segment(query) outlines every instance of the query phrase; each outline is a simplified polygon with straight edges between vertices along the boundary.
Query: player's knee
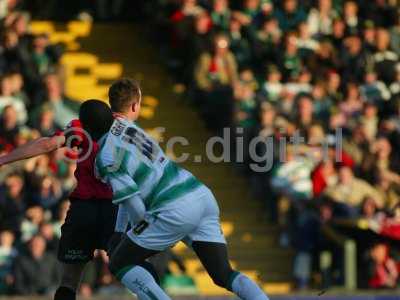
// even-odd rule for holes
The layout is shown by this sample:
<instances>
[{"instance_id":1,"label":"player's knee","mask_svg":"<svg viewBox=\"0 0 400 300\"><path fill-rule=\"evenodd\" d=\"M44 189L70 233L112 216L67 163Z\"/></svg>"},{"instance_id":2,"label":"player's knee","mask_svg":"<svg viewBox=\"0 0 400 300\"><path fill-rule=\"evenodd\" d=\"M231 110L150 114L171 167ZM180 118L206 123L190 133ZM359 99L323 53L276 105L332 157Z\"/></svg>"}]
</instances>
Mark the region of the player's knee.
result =
<instances>
[{"instance_id":1,"label":"player's knee","mask_svg":"<svg viewBox=\"0 0 400 300\"><path fill-rule=\"evenodd\" d=\"M160 284L160 279L153 265L150 263L146 261L143 262L139 264L138 265L147 270L151 275L159 286Z\"/></svg>"},{"instance_id":2,"label":"player's knee","mask_svg":"<svg viewBox=\"0 0 400 300\"><path fill-rule=\"evenodd\" d=\"M220 287L225 288L229 288L229 282L231 275L233 271L229 270L225 270L227 271L222 271L215 274L211 276L212 279L214 283L215 284Z\"/></svg>"}]
</instances>

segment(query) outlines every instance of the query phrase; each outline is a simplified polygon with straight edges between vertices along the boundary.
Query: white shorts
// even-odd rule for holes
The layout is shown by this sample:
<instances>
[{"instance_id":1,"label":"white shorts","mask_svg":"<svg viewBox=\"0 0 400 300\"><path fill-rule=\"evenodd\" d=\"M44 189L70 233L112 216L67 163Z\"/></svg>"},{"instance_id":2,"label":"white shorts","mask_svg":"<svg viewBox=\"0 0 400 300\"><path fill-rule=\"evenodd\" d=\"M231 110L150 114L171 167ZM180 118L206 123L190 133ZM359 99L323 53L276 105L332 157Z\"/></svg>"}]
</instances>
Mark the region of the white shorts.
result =
<instances>
[{"instance_id":1,"label":"white shorts","mask_svg":"<svg viewBox=\"0 0 400 300\"><path fill-rule=\"evenodd\" d=\"M144 248L158 251L162 251L173 246L180 241L185 242L189 247L193 241L198 241L222 243L226 243L220 224L219 213L219 207L211 191L205 187L181 199L177 200L154 212L150 212L146 219L149 223L149 226L137 236L131 229L128 233L129 238L138 245Z\"/></svg>"}]
</instances>

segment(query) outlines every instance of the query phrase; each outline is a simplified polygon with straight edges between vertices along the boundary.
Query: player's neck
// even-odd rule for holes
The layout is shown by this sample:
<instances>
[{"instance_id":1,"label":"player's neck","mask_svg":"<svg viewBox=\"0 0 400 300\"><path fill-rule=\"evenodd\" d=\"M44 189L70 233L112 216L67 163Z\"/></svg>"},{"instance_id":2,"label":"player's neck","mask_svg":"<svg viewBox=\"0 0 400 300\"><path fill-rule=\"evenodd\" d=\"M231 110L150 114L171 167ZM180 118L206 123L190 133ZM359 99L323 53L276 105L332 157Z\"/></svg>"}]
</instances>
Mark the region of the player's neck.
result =
<instances>
[{"instance_id":1,"label":"player's neck","mask_svg":"<svg viewBox=\"0 0 400 300\"><path fill-rule=\"evenodd\" d=\"M123 119L130 122L135 122L135 118L134 118L128 113L117 112L113 112L113 114L114 118L118 118Z\"/></svg>"}]
</instances>

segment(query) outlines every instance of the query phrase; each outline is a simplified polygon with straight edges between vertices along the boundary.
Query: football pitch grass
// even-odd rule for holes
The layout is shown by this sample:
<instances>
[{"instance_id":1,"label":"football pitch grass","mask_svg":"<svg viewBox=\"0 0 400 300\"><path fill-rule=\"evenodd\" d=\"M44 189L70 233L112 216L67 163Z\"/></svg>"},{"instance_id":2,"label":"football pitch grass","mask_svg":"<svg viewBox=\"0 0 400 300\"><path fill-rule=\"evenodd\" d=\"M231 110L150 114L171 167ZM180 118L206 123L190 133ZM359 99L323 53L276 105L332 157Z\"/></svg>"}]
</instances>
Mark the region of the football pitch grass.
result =
<instances>
[{"instance_id":1,"label":"football pitch grass","mask_svg":"<svg viewBox=\"0 0 400 300\"><path fill-rule=\"evenodd\" d=\"M270 300L400 300L400 292L390 292L391 295L377 295L371 291L370 293L360 293L360 295L356 295L352 296L348 295L347 296L335 295L326 295L326 294L318 296L319 295L300 295L274 296L270 296ZM239 300L238 298L232 297L225 297L195 296L171 296L171 299L176 300ZM87 298L78 297L78 300L90 299L91 300L138 300L133 296L123 296L117 295L113 296L103 296L99 297ZM1 296L0 300L51 300L51 297L13 297Z\"/></svg>"}]
</instances>

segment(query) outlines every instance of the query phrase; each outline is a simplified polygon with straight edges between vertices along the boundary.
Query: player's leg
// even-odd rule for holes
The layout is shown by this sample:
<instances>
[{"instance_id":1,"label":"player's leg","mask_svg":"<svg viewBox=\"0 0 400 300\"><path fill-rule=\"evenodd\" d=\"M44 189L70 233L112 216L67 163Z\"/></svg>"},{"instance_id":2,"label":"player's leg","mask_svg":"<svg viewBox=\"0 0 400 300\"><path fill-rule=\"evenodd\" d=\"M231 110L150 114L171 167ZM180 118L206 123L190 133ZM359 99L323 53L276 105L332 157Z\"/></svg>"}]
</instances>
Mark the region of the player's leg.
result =
<instances>
[{"instance_id":1,"label":"player's leg","mask_svg":"<svg viewBox=\"0 0 400 300\"><path fill-rule=\"evenodd\" d=\"M122 284L132 292L141 300L151 300L153 299L166 300L170 299L160 287L151 273L151 267L149 270L145 260L148 258L158 253L159 251L144 248L134 243L129 237L125 236L123 239L114 251L110 259L109 267L111 271Z\"/></svg>"},{"instance_id":2,"label":"player's leg","mask_svg":"<svg viewBox=\"0 0 400 300\"><path fill-rule=\"evenodd\" d=\"M118 206L114 205L111 201L105 201L101 203L100 210L100 217L98 227L100 232L100 228L103 233L101 239L99 240L100 244L96 248L107 251L108 256L110 257L113 255L109 251L113 252L114 249L109 249L110 246L109 242L111 238L115 232L115 226L117 215L118 210ZM147 270L154 278L158 285L160 284L160 280L156 271L151 263L145 261L141 263L140 262L140 266ZM121 238L116 241L115 249L124 236L124 234L121 234Z\"/></svg>"},{"instance_id":3,"label":"player's leg","mask_svg":"<svg viewBox=\"0 0 400 300\"><path fill-rule=\"evenodd\" d=\"M81 279L83 271L86 265L86 263L71 264L67 264L63 263L62 266L62 276L60 285L56 292L54 296L54 300L76 300L76 292L78 289Z\"/></svg>"},{"instance_id":4,"label":"player's leg","mask_svg":"<svg viewBox=\"0 0 400 300\"><path fill-rule=\"evenodd\" d=\"M121 281L126 287L139 296L139 299L156 299L165 300L170 299L156 283L148 271L140 265L149 257L158 253L170 247L192 232L199 217L189 213L194 209L197 213L201 207L196 200L190 205L180 205L176 204L162 211L158 211L156 216L149 214L145 218L149 223L148 227L138 232L135 230L131 230L116 248L113 252L110 262L110 269Z\"/></svg>"},{"instance_id":5,"label":"player's leg","mask_svg":"<svg viewBox=\"0 0 400 300\"><path fill-rule=\"evenodd\" d=\"M93 258L93 254L96 247L96 228L97 209L96 204L75 199L71 201L71 205L64 224L61 229L61 237L58 250L58 259L62 265L62 278L60 286L57 290L54 299L57 300L75 300L77 291L80 283L83 271L87 263Z\"/></svg>"},{"instance_id":6,"label":"player's leg","mask_svg":"<svg viewBox=\"0 0 400 300\"><path fill-rule=\"evenodd\" d=\"M197 200L204 204L204 212L200 221L196 229L188 235L188 240L192 240L191 245L200 260L212 279L216 284L233 292L241 299L246 300L268 300L268 298L256 283L243 274L233 270L229 262L227 247L225 238L221 229L219 217L219 209L216 201L211 191Z\"/></svg>"},{"instance_id":7,"label":"player's leg","mask_svg":"<svg viewBox=\"0 0 400 300\"><path fill-rule=\"evenodd\" d=\"M234 293L241 299L246 300L268 300L268 298L258 285L245 275L232 269L229 262L226 244L213 242L193 241L192 247L215 284L224 288L225 288Z\"/></svg>"}]
</instances>

